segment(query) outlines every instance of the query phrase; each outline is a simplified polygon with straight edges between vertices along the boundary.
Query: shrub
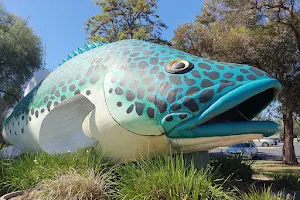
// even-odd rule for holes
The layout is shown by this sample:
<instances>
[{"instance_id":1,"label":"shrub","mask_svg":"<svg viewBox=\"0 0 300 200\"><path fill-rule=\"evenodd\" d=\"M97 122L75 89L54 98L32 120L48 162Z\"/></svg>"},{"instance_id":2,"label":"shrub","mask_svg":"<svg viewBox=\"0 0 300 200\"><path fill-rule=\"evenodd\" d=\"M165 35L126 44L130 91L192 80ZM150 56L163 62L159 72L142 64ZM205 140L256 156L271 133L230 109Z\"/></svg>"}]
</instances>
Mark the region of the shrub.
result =
<instances>
[{"instance_id":1,"label":"shrub","mask_svg":"<svg viewBox=\"0 0 300 200\"><path fill-rule=\"evenodd\" d=\"M99 173L92 169L84 170L77 170L71 169L67 172L57 173L55 179L49 179L41 181L37 186L30 191L27 197L29 199L52 200L63 200L67 199L72 200L77 200L110 199L114 196L115 192L115 188L116 184L113 179L115 178L112 170L108 170L104 168Z\"/></svg>"},{"instance_id":2,"label":"shrub","mask_svg":"<svg viewBox=\"0 0 300 200\"><path fill-rule=\"evenodd\" d=\"M276 184L276 186L283 187L287 190L296 190L300 189L300 179L299 181L300 176L298 174L294 174L290 173L292 174L275 174L274 177L274 184Z\"/></svg>"},{"instance_id":3,"label":"shrub","mask_svg":"<svg viewBox=\"0 0 300 200\"><path fill-rule=\"evenodd\" d=\"M294 199L291 195L287 194L285 198L282 192L280 192L276 193L278 194L272 193L271 188L271 186L270 186L266 188L261 189L257 189L255 186L251 186L250 188L250 192L248 193L241 193L241 196L243 200L290 200Z\"/></svg>"},{"instance_id":4,"label":"shrub","mask_svg":"<svg viewBox=\"0 0 300 200\"><path fill-rule=\"evenodd\" d=\"M252 163L248 161L244 161L241 156L227 156L223 154L220 155L215 157L211 159L210 165L214 172L217 176L223 178L227 178L227 182L242 181L248 183L252 183L252 175L254 174L254 170L251 168Z\"/></svg>"},{"instance_id":5,"label":"shrub","mask_svg":"<svg viewBox=\"0 0 300 200\"><path fill-rule=\"evenodd\" d=\"M31 153L26 153L20 156L13 160L0 160L0 169L1 173L0 186L0 194L10 192L16 190L25 190L34 186L42 180L45 179L50 179L55 176L56 172L68 171L70 168L79 169L93 169L97 171L105 164L107 163L107 159L104 158L101 153L96 153L94 149L90 148L91 149L81 150L75 153L57 154L50 154L43 152L37 154Z\"/></svg>"},{"instance_id":6,"label":"shrub","mask_svg":"<svg viewBox=\"0 0 300 200\"><path fill-rule=\"evenodd\" d=\"M157 157L153 159L145 159L135 163L131 163L121 166L118 172L122 181L120 181L118 185L119 191L118 198L125 199L157 199L161 200L178 199L184 199L188 200L199 199L217 199L228 200L233 199L233 191L224 191L221 184L217 184L213 178L213 174L211 174L209 169L196 170L192 162L190 166L186 166L182 155L173 158L168 156L161 157Z\"/></svg>"}]
</instances>

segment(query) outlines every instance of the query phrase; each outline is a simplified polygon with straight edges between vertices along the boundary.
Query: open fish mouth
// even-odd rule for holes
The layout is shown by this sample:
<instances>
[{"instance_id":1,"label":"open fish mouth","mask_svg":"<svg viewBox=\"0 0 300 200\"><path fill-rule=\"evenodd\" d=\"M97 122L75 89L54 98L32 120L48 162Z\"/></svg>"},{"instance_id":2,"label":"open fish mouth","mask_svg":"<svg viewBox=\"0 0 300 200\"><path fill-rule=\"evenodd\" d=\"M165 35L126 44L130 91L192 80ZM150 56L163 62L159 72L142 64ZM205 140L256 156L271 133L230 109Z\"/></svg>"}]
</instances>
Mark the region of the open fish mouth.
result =
<instances>
[{"instance_id":1,"label":"open fish mouth","mask_svg":"<svg viewBox=\"0 0 300 200\"><path fill-rule=\"evenodd\" d=\"M194 117L179 124L167 133L165 134L170 138L194 138L209 137L228 136L250 134L257 134L265 136L269 136L272 135L278 131L279 127L277 123L269 121L250 121L275 99L282 89L281 83L275 79L265 79L247 83L227 93L216 101L207 109L202 113Z\"/></svg>"}]
</instances>

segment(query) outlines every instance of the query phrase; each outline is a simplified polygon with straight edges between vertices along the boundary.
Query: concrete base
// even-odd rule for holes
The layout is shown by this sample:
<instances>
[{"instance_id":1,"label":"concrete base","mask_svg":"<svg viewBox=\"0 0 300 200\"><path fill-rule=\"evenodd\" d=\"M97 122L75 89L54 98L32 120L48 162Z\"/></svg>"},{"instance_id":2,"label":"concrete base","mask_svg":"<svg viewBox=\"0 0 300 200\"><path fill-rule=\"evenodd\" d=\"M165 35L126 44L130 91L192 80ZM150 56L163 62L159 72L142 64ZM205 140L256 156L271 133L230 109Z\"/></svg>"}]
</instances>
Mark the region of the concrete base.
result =
<instances>
[{"instance_id":1,"label":"concrete base","mask_svg":"<svg viewBox=\"0 0 300 200\"><path fill-rule=\"evenodd\" d=\"M194 167L198 169L205 168L208 166L209 162L209 155L208 151L203 151L201 152L197 152L185 153L184 152L183 157L186 163L186 165L190 165L193 160L194 163Z\"/></svg>"}]
</instances>

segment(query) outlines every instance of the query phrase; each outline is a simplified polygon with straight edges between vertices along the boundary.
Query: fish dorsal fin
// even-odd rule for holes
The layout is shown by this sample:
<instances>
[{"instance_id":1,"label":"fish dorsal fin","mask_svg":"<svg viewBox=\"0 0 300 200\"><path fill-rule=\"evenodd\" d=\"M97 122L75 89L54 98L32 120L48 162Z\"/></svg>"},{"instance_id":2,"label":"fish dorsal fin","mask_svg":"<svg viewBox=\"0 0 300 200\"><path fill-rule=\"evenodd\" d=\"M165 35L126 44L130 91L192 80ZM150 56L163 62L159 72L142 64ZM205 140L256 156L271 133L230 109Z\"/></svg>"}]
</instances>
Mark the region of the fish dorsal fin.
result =
<instances>
[{"instance_id":1,"label":"fish dorsal fin","mask_svg":"<svg viewBox=\"0 0 300 200\"><path fill-rule=\"evenodd\" d=\"M24 92L24 97L37 85L49 75L52 72L46 69L41 69L37 71L36 71L31 79L27 84L27 86Z\"/></svg>"},{"instance_id":2,"label":"fish dorsal fin","mask_svg":"<svg viewBox=\"0 0 300 200\"><path fill-rule=\"evenodd\" d=\"M77 50L75 50L71 53L73 54L68 54L68 57L65 59L60 63L59 62L59 66L66 62L67 61L85 52L90 50L104 45L105 44L109 44L109 42L103 43L99 40L96 41L98 42L91 41L93 42L87 43L84 45L84 48L79 48L78 46Z\"/></svg>"}]
</instances>

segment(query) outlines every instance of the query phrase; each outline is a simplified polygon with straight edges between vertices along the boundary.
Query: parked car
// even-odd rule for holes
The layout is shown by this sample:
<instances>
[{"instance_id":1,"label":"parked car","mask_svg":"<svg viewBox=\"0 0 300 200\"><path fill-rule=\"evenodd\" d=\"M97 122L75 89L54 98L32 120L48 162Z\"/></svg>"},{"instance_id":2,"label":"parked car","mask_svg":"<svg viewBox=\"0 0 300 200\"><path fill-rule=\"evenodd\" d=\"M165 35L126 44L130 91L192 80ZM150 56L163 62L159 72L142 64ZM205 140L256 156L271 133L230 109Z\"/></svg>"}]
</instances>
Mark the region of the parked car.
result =
<instances>
[{"instance_id":1,"label":"parked car","mask_svg":"<svg viewBox=\"0 0 300 200\"><path fill-rule=\"evenodd\" d=\"M276 143L275 140L271 138L263 138L259 139L259 141L260 142L262 146L266 147L270 146L277 145L277 141Z\"/></svg>"},{"instance_id":2,"label":"parked car","mask_svg":"<svg viewBox=\"0 0 300 200\"><path fill-rule=\"evenodd\" d=\"M243 158L248 159L253 159L257 154L258 150L256 144L252 141L247 141L249 142L245 142L237 144L230 146L225 150L225 154L228 155L241 155Z\"/></svg>"},{"instance_id":3,"label":"parked car","mask_svg":"<svg viewBox=\"0 0 300 200\"><path fill-rule=\"evenodd\" d=\"M297 141L300 142L300 135L297 136Z\"/></svg>"}]
</instances>

